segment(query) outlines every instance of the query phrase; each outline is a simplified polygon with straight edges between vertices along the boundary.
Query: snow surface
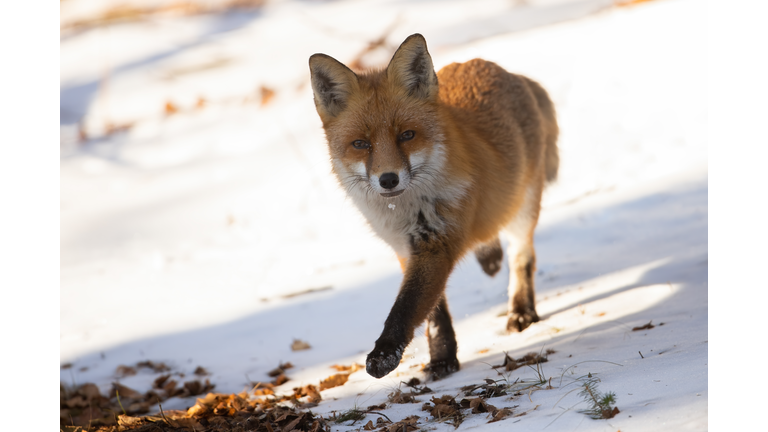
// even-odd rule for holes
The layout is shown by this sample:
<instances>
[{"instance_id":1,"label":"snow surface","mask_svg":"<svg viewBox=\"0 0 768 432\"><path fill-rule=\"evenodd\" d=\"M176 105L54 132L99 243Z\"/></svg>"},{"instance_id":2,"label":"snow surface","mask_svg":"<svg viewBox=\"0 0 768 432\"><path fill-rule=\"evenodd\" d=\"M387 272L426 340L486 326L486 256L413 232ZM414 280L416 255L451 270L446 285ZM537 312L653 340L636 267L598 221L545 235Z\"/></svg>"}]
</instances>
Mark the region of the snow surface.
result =
<instances>
[{"instance_id":1,"label":"snow surface","mask_svg":"<svg viewBox=\"0 0 768 432\"><path fill-rule=\"evenodd\" d=\"M429 385L437 394L459 395L463 386L501 377L488 366L501 363L505 351L514 357L549 348L558 351L542 366L554 389L489 400L496 407L515 406L527 415L490 424L482 415L470 416L459 429L507 430L512 427L560 430L707 430L708 412L708 207L705 9L693 0L670 0L617 8L608 1L425 1L409 3L391 0L316 2L274 1L258 12L156 18L61 36L61 363L74 363L59 374L63 383L93 382L108 391L117 365L159 360L188 375L199 365L210 371L218 392L240 392L283 361L295 364L283 389L316 383L334 373L330 364L362 362L380 332L402 277L394 253L373 235L332 178L324 138L309 90L307 57L321 51L346 63L395 23L386 45L363 60L384 62L407 35L420 31L426 38L436 67L480 56L541 82L555 102L561 127L559 181L547 190L537 235L537 309L543 320L520 334L505 334L507 264L495 278L487 277L470 256L450 277L447 293L457 333L462 371ZM360 370L343 386L322 392L323 402L312 412L324 413L383 403L388 393L413 376L424 378L417 366L429 359L423 331L418 334L397 371L378 381ZM612 420L592 420L576 411L584 407L568 382L589 372L601 378L600 390L616 392L621 413ZM425 413L416 405L394 405L385 412L394 420ZM146 391L157 375L144 371L119 382ZM134 124L128 131L105 136L106 124ZM535 372L518 368L507 379L532 379ZM262 107L260 87L274 89L275 97ZM167 400L163 408L185 408L195 401ZM290 351L293 339L308 341L311 350ZM171 100L181 111L167 117L162 108ZM77 141L79 127L91 138L84 146ZM429 422L427 429L452 430L450 425ZM648 331L630 331L651 321L658 326ZM323 286L331 289L290 297L286 296ZM73 4L87 10L89 2L67 1L61 11ZM358 430L366 421L333 429Z\"/></svg>"}]
</instances>

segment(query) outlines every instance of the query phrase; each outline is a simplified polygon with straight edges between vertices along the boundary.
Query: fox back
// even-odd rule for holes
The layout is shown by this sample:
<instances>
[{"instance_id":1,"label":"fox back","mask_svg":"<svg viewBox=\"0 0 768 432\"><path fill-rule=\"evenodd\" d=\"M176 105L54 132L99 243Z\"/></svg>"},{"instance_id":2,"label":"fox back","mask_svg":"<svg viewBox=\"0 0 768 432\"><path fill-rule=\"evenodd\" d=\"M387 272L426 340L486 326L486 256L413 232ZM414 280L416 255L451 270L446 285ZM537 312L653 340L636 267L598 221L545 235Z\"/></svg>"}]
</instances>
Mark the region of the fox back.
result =
<instances>
[{"instance_id":1,"label":"fox back","mask_svg":"<svg viewBox=\"0 0 768 432\"><path fill-rule=\"evenodd\" d=\"M382 377L395 368L416 327L428 318L431 361L429 369L435 379L457 370L456 343L443 291L452 267L468 252L474 250L485 272L494 275L501 267L502 251L498 233L504 228L510 235L510 304L507 329L518 332L539 319L535 312L532 276L535 265L532 240L544 184L557 176L558 158L556 143L558 131L553 105L542 87L530 79L507 72L494 63L478 59L461 64L450 64L436 74L424 38L416 33L404 41L385 69L356 73L327 55L315 54L309 60L316 108L323 124L335 175L376 233L395 250L405 273L404 283L366 366L372 376Z\"/></svg>"}]
</instances>

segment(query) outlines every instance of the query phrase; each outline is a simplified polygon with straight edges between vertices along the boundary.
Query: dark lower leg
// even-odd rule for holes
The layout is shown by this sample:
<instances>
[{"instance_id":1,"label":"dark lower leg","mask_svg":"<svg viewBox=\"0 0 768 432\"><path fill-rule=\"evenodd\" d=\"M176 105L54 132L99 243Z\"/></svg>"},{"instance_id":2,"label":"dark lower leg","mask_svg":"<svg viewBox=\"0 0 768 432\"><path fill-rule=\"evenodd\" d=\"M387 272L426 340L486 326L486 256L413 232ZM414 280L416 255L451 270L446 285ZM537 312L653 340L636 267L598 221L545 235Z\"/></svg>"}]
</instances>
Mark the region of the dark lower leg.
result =
<instances>
[{"instance_id":1,"label":"dark lower leg","mask_svg":"<svg viewBox=\"0 0 768 432\"><path fill-rule=\"evenodd\" d=\"M507 331L520 332L532 324L539 321L535 308L534 277L536 268L535 265L535 255L531 247L530 253L523 253L519 254L511 271L515 273L511 279L516 280L514 292L510 297L510 305L508 315Z\"/></svg>"},{"instance_id":2,"label":"dark lower leg","mask_svg":"<svg viewBox=\"0 0 768 432\"><path fill-rule=\"evenodd\" d=\"M455 334L452 324L445 297L443 296L428 318L427 335L430 352L430 364L424 369L431 373L432 379L439 379L452 373L459 369L459 363L457 359L457 346Z\"/></svg>"},{"instance_id":3,"label":"dark lower leg","mask_svg":"<svg viewBox=\"0 0 768 432\"><path fill-rule=\"evenodd\" d=\"M420 250L409 257L405 276L396 300L386 320L381 334L375 343L374 348L368 355L366 361L366 370L372 377L381 378L397 368L406 347L412 340L415 329L432 315L443 294L447 280L454 262L446 250L443 243L436 242L436 245L424 244Z\"/></svg>"}]
</instances>

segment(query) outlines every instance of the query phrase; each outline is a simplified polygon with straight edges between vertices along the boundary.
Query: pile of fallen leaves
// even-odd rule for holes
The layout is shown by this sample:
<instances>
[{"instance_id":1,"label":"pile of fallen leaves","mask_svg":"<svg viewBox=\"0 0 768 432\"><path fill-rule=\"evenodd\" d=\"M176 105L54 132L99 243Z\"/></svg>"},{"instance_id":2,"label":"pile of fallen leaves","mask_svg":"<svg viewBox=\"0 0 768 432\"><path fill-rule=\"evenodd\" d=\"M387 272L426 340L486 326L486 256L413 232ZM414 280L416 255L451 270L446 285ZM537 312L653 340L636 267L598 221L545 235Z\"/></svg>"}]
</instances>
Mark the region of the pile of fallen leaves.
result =
<instances>
[{"instance_id":1,"label":"pile of fallen leaves","mask_svg":"<svg viewBox=\"0 0 768 432\"><path fill-rule=\"evenodd\" d=\"M285 371L293 367L292 363L280 363L278 367L267 373L272 381L253 383L252 393L224 394L209 393L186 411L163 411L161 403L169 398L196 396L211 391L214 386L206 379L204 384L197 380L188 381L180 385L172 377L185 375L166 373L155 379L152 389L143 394L119 383L113 383L110 395L102 395L97 386L90 382L70 389L61 384L60 417L61 430L69 431L87 430L110 431L242 431L286 432L291 431L317 432L330 430L326 420L311 413L299 411L317 406L322 399L320 391L342 385L348 380L350 374L362 368L358 363L347 366L336 365L332 366L338 372L319 383L319 387L311 384L293 388L292 394L276 395L274 389L290 380ZM149 368L158 373L171 371L164 363L141 362L134 366L118 366L115 375L119 378L135 375L138 369ZM153 404L159 404L160 412L154 415L137 417L148 412ZM198 367L195 371L196 375L209 375L205 369Z\"/></svg>"},{"instance_id":2,"label":"pile of fallen leaves","mask_svg":"<svg viewBox=\"0 0 768 432\"><path fill-rule=\"evenodd\" d=\"M138 417L131 414L148 412L148 404L139 410L135 410L135 398L141 400L142 396L136 391L123 391L123 396L112 400L101 395L95 384L84 384L76 389L73 396L68 398L62 386L62 406L61 429L66 431L91 430L116 432L132 430L141 431L253 431L263 432L300 431L308 432L329 431L330 429L325 419L314 415L309 411L303 412L297 411L306 407L298 399L307 396L312 400L320 401L319 393L313 385L293 389L294 393L290 395L253 398L246 392L238 394L224 394L208 393L205 397L197 399L196 404L185 411L163 411L161 406L159 414ZM127 404L134 409L123 409ZM288 406L283 402L290 402L294 406ZM70 405L78 408L63 408Z\"/></svg>"},{"instance_id":3,"label":"pile of fallen leaves","mask_svg":"<svg viewBox=\"0 0 768 432\"><path fill-rule=\"evenodd\" d=\"M387 403L372 406L365 410L354 409L325 418L315 415L307 409L317 406L322 399L321 391L345 384L351 374L364 367L358 364L331 366L338 372L315 385L311 384L293 388L290 394L276 395L275 388L291 380L285 373L294 366L290 363L282 363L267 373L270 381L253 383L252 391L235 394L209 393L214 386L206 379L205 383L195 380L178 384L174 377L185 377L179 373L170 373L170 368L161 363L143 362L133 366L120 366L116 372L117 377L136 375L137 369L148 368L161 375L155 379L152 390L142 393L114 382L109 395L102 395L95 384L85 384L70 390L61 385L61 430L74 432L82 430L106 432L131 431L183 431L330 432L330 422L363 421L368 414L382 415L375 422L371 420L361 427L365 431L391 432L413 432L421 427L418 415L394 422L378 410L386 409ZM486 379L483 384L461 387L465 397L459 401L452 395L434 396L422 406L422 410L427 411L434 421L446 422L458 427L468 415L485 414L490 424L512 415L513 407L498 408L488 403L487 399L506 395L509 385L505 382ZM389 394L388 404L420 403L416 397L433 392L415 377L404 383L408 391L397 389ZM546 357L532 353L515 360L505 354L504 364L494 367L509 370L546 361ZM162 402L169 398L194 396L208 393L197 400L189 410L162 410ZM144 416L155 403L159 408L159 413ZM204 368L198 367L194 373L200 376L209 375Z\"/></svg>"},{"instance_id":4,"label":"pile of fallen leaves","mask_svg":"<svg viewBox=\"0 0 768 432\"><path fill-rule=\"evenodd\" d=\"M60 425L101 427L99 426L113 426L118 424L118 414L129 415L143 414L149 412L151 406L173 397L185 397L196 396L211 391L214 387L207 378L204 383L197 379L187 381L181 384L172 378L172 374L168 373L160 376L153 382L153 388L143 394L118 382L113 383L111 389L107 395L103 395L95 384L89 383L70 388L60 384ZM162 363L156 363L145 361L132 366L119 365L116 371L116 377L125 377L135 375L138 369L147 368L159 373L171 370ZM194 373L201 376L208 374L201 366ZM184 374L175 374L178 378L183 378Z\"/></svg>"},{"instance_id":5,"label":"pile of fallen leaves","mask_svg":"<svg viewBox=\"0 0 768 432\"><path fill-rule=\"evenodd\" d=\"M280 398L268 398L252 399L245 392L238 394L220 394L210 393L198 400L194 406L185 411L161 411L156 415L136 417L125 414L115 415L113 425L103 425L93 422L87 430L95 430L103 432L134 431L148 432L153 431L180 431L243 432L247 431L262 432L287 432L292 431L315 432L330 432L330 427L325 419L314 415L311 411L301 412L292 406L278 405ZM74 432L84 429L80 426L62 426L61 430Z\"/></svg>"}]
</instances>

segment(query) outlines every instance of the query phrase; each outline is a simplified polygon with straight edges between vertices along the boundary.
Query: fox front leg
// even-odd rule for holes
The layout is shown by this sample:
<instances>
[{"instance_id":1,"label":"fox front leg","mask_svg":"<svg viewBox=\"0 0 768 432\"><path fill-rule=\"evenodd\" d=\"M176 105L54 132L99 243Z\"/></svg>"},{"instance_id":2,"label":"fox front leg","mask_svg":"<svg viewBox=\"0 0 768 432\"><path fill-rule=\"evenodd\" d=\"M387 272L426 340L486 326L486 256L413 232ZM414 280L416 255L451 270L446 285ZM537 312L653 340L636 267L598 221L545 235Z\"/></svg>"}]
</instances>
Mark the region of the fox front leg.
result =
<instances>
[{"instance_id":1,"label":"fox front leg","mask_svg":"<svg viewBox=\"0 0 768 432\"><path fill-rule=\"evenodd\" d=\"M429 345L430 357L430 362L423 370L429 373L432 380L438 380L459 370L460 365L457 356L457 344L454 330L452 326L452 321L445 296L444 294L428 318L427 332L426 332Z\"/></svg>"},{"instance_id":2,"label":"fox front leg","mask_svg":"<svg viewBox=\"0 0 768 432\"><path fill-rule=\"evenodd\" d=\"M453 261L446 250L436 247L430 248L414 248L415 252L408 260L403 282L394 304L385 322L384 328L373 349L366 358L366 370L373 377L382 378L392 371L398 366L406 347L412 339L416 328L427 319L441 298L449 275L453 265Z\"/></svg>"}]
</instances>

